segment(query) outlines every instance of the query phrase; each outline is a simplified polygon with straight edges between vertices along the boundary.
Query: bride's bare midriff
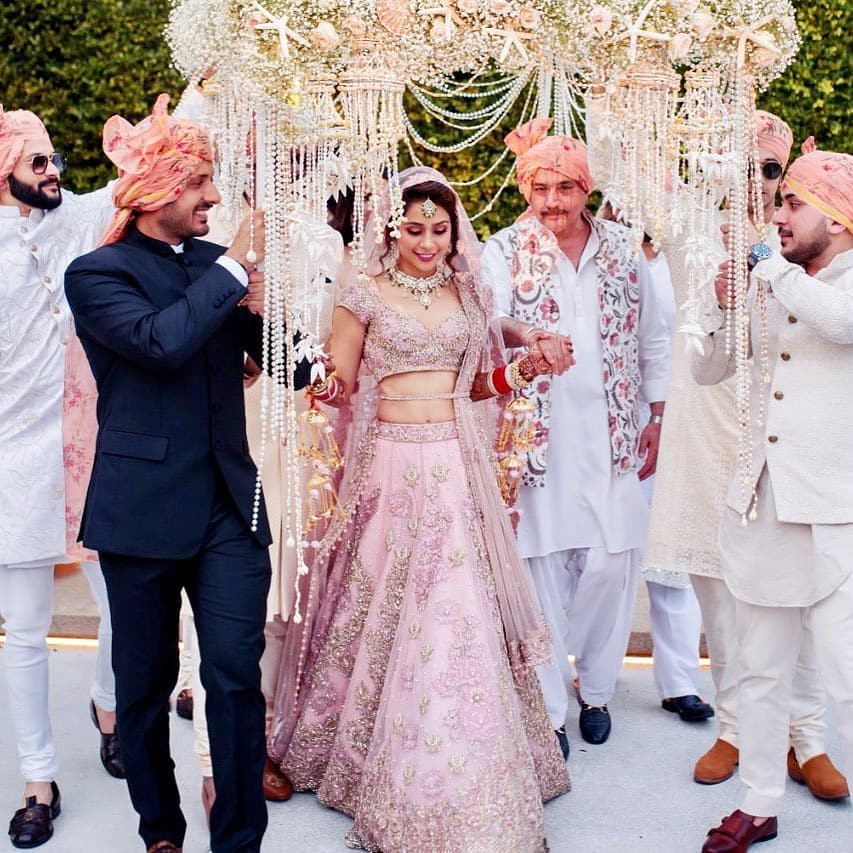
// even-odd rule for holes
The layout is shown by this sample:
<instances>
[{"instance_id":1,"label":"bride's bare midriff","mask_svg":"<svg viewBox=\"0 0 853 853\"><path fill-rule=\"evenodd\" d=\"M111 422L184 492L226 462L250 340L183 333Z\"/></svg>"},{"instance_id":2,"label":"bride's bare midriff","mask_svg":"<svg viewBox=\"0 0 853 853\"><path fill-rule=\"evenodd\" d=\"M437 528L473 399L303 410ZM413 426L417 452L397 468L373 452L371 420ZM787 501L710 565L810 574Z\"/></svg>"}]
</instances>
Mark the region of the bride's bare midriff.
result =
<instances>
[{"instance_id":1,"label":"bride's bare midriff","mask_svg":"<svg viewBox=\"0 0 853 853\"><path fill-rule=\"evenodd\" d=\"M377 415L379 420L395 423L417 424L422 423L438 423L455 419L453 399L441 400L412 400L402 401L380 400ZM381 393L388 395L427 395L453 393L455 389L457 374L451 371L425 371L396 374L385 378L380 384Z\"/></svg>"}]
</instances>

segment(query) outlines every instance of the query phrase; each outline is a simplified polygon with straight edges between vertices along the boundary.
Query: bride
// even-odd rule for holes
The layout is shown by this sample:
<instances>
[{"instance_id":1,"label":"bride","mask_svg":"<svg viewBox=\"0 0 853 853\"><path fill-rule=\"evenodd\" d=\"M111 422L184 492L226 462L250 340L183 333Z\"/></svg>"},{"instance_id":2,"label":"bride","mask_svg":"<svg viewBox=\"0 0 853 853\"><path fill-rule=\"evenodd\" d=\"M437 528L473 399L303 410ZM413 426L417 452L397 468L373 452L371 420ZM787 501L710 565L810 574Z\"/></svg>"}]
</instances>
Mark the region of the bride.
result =
<instances>
[{"instance_id":1,"label":"bride","mask_svg":"<svg viewBox=\"0 0 853 853\"><path fill-rule=\"evenodd\" d=\"M479 243L457 196L438 171L416 167L400 174L405 214L398 234L371 248L367 272L341 289L333 318L332 353L337 371L318 398L355 407L341 497L342 513L320 543L304 593L302 622L290 625L269 749L298 790L315 790L320 802L355 818L346 843L371 851L542 851L545 847L542 803L569 790L569 775L543 704L534 667L549 655L548 631L515 547L512 530L496 484L490 427L497 415L489 404L473 402L522 388L551 367L537 347L511 366L499 362L503 343L491 325L491 293L478 276ZM387 222L389 203L387 189L374 211Z\"/></svg>"}]
</instances>

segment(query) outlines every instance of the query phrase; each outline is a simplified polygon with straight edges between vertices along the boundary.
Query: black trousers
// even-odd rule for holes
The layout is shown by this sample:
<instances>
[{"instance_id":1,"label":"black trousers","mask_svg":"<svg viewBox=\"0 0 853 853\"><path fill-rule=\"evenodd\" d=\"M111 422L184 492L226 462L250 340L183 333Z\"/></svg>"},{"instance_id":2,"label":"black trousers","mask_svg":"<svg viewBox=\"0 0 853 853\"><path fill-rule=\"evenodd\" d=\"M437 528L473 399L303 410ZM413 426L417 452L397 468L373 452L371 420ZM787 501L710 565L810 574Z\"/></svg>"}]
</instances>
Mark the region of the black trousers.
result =
<instances>
[{"instance_id":1,"label":"black trousers","mask_svg":"<svg viewBox=\"0 0 853 853\"><path fill-rule=\"evenodd\" d=\"M186 829L170 751L168 701L179 674L178 633L181 589L185 587L192 606L199 643L201 679L206 691L206 711L217 795L210 819L212 853L259 851L268 820L261 779L265 755L265 703L260 687L259 661L265 647L263 634L271 570L267 549L254 541L221 483L218 489L204 545L197 555L187 560L148 559L101 552L113 626L113 667L116 679L117 726L132 804L140 816L139 833L147 846L166 839L181 847Z\"/></svg>"}]
</instances>

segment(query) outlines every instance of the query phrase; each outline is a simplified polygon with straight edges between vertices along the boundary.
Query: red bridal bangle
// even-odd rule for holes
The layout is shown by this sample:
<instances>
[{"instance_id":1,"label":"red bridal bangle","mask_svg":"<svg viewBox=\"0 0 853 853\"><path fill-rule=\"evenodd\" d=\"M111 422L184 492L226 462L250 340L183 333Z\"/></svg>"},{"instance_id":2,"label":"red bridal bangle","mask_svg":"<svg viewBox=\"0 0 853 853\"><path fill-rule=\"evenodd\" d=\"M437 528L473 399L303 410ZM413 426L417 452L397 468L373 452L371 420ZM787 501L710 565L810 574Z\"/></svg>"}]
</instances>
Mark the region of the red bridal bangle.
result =
<instances>
[{"instance_id":1,"label":"red bridal bangle","mask_svg":"<svg viewBox=\"0 0 853 853\"><path fill-rule=\"evenodd\" d=\"M496 369L489 375L489 385L495 391L496 395L501 396L509 393L514 389L507 378L508 365Z\"/></svg>"}]
</instances>

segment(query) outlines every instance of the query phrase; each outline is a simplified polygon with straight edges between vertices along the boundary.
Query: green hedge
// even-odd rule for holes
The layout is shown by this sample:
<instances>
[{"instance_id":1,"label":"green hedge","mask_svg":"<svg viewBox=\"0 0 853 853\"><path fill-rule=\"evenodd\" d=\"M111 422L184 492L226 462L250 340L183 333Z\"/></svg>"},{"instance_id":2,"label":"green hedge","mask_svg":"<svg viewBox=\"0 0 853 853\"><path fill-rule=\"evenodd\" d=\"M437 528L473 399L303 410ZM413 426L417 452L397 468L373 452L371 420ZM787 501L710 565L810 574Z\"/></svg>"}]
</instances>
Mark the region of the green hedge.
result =
<instances>
[{"instance_id":1,"label":"green hedge","mask_svg":"<svg viewBox=\"0 0 853 853\"><path fill-rule=\"evenodd\" d=\"M103 184L113 172L100 150L100 134L104 119L116 112L135 122L148 113L158 92L180 93L183 84L173 68L161 33L168 14L169 0L2 0L3 14L0 18L0 101L8 109L24 107L38 112L51 131L56 147L68 156L70 165L65 184L82 191ZM760 106L779 114L791 123L798 143L812 133L822 148L853 152L851 80L853 76L853 57L849 35L853 28L853 0L811 0L797 5L803 45L797 61L760 99ZM502 137L512 127L512 116L476 149L424 159L446 172L453 179L464 180L484 171L499 153ZM507 223L521 206L517 192L510 186L501 204L481 221L481 234ZM471 211L481 209L506 172L501 168L481 184L462 193ZM416 122L426 137L442 145L453 141L446 128L422 116Z\"/></svg>"}]
</instances>

